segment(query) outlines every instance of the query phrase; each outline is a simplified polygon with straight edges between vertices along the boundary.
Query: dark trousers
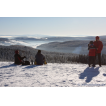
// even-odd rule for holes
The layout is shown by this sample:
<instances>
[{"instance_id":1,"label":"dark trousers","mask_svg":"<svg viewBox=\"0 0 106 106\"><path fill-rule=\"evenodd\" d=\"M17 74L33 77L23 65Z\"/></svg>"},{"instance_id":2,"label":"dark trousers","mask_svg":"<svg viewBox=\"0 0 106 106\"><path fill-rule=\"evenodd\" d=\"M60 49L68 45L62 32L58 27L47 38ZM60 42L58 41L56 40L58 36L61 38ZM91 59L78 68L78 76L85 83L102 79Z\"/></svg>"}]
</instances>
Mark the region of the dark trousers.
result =
<instances>
[{"instance_id":1,"label":"dark trousers","mask_svg":"<svg viewBox=\"0 0 106 106\"><path fill-rule=\"evenodd\" d=\"M98 57L99 65L100 67L101 65L101 53L97 53L99 54L96 54L95 59L96 62L96 57Z\"/></svg>"},{"instance_id":2,"label":"dark trousers","mask_svg":"<svg viewBox=\"0 0 106 106\"><path fill-rule=\"evenodd\" d=\"M89 56L89 67L92 63L94 67L95 65L95 56Z\"/></svg>"}]
</instances>

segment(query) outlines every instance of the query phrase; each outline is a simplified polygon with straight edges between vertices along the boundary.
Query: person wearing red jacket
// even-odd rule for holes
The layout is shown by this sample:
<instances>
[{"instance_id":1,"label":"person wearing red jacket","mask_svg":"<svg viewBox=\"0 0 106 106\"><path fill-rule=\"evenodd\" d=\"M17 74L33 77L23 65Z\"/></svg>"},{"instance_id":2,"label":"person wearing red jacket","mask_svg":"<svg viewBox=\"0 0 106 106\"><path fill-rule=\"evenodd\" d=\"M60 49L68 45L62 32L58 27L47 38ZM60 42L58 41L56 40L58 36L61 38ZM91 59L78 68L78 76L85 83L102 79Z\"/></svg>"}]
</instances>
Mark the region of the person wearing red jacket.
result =
<instances>
[{"instance_id":1,"label":"person wearing red jacket","mask_svg":"<svg viewBox=\"0 0 106 106\"><path fill-rule=\"evenodd\" d=\"M97 49L96 52L95 61L96 59L96 58L98 55L99 65L101 68L101 52L103 48L103 43L98 39L100 39L99 36L97 36L95 37L96 41L94 41L94 47L95 45Z\"/></svg>"},{"instance_id":2,"label":"person wearing red jacket","mask_svg":"<svg viewBox=\"0 0 106 106\"><path fill-rule=\"evenodd\" d=\"M90 68L91 63L93 63L93 67L95 67L95 60L96 52L96 48L93 43L93 41L90 41L89 45L88 43L89 56L89 63L88 64Z\"/></svg>"}]
</instances>

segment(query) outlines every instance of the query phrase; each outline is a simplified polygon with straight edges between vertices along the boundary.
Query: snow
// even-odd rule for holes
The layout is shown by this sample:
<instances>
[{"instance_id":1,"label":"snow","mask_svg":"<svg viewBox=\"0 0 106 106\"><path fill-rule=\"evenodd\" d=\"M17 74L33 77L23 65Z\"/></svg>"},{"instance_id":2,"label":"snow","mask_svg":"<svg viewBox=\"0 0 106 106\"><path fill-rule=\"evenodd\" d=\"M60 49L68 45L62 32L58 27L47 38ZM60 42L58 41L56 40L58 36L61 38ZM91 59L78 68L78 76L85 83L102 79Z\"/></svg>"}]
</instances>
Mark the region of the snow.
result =
<instances>
[{"instance_id":1,"label":"snow","mask_svg":"<svg viewBox=\"0 0 106 106\"><path fill-rule=\"evenodd\" d=\"M101 87L106 87L106 66L104 65L101 66L103 67L99 67L97 64L95 68L91 67L89 68L87 64L65 64L53 63L49 63L46 65L39 66L35 65L29 65L25 66L19 65L14 65L14 63L12 62L0 62L0 87Z\"/></svg>"}]
</instances>

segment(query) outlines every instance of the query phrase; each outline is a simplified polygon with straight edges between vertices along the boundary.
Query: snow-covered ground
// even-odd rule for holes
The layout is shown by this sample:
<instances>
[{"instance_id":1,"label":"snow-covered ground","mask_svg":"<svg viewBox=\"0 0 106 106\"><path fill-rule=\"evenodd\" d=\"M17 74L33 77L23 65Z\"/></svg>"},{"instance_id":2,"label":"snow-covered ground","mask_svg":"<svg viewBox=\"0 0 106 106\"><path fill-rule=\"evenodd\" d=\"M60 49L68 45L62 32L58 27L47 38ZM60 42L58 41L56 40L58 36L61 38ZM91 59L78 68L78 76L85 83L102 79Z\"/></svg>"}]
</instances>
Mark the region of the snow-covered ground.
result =
<instances>
[{"instance_id":1,"label":"snow-covered ground","mask_svg":"<svg viewBox=\"0 0 106 106\"><path fill-rule=\"evenodd\" d=\"M102 87L106 87L106 66L104 65L101 66L103 67L99 67L97 64L95 68L91 67L89 68L87 64L69 64L49 63L46 65L39 66L33 65L22 66L20 65L14 65L13 62L0 62L0 87L82 87L97 87L101 86Z\"/></svg>"}]
</instances>

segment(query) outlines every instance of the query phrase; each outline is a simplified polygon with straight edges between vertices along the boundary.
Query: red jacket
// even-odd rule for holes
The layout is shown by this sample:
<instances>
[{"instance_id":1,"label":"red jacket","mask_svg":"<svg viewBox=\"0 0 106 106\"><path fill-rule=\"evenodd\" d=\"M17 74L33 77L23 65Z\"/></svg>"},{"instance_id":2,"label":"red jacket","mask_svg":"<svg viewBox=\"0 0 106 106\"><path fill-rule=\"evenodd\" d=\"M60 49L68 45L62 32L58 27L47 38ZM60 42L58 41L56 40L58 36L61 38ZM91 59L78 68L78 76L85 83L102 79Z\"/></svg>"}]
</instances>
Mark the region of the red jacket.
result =
<instances>
[{"instance_id":1,"label":"red jacket","mask_svg":"<svg viewBox=\"0 0 106 106\"><path fill-rule=\"evenodd\" d=\"M102 49L103 49L103 45L101 41L94 41L94 47L95 45L97 49L96 52L97 53L101 53Z\"/></svg>"},{"instance_id":2,"label":"red jacket","mask_svg":"<svg viewBox=\"0 0 106 106\"><path fill-rule=\"evenodd\" d=\"M89 56L95 56L96 54L96 47L94 45L90 45L88 48L89 52Z\"/></svg>"}]
</instances>

